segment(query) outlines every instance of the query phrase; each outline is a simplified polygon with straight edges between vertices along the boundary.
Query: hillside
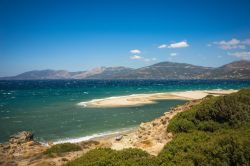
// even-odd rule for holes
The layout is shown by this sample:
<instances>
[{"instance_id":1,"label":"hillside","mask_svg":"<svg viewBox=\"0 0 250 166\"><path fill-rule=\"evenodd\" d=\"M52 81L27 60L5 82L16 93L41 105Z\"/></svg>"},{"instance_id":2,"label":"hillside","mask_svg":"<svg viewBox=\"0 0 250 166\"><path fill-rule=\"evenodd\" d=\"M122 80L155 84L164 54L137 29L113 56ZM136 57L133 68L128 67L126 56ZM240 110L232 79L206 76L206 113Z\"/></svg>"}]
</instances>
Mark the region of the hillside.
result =
<instances>
[{"instance_id":1,"label":"hillside","mask_svg":"<svg viewBox=\"0 0 250 166\"><path fill-rule=\"evenodd\" d=\"M198 79L202 78L203 74L208 72L213 69L212 68L199 66L192 65L184 63L163 62L162 62L153 65L137 69L123 75L119 77L121 78L128 79Z\"/></svg>"},{"instance_id":2,"label":"hillside","mask_svg":"<svg viewBox=\"0 0 250 166\"><path fill-rule=\"evenodd\" d=\"M249 79L250 77L250 61L238 61L236 62L230 63L214 69L205 75L204 78L213 79Z\"/></svg>"},{"instance_id":3,"label":"hillside","mask_svg":"<svg viewBox=\"0 0 250 166\"><path fill-rule=\"evenodd\" d=\"M33 80L56 79L154 79L161 80L159 79L168 80L179 80L202 79L250 79L250 61L237 61L222 66L217 68L205 67L199 66L183 63L165 62L161 62L153 65L135 69L119 66L121 67L100 67L96 68L86 71L73 72L69 72L65 70L38 70L26 72L12 77L4 77L0 78L2 80Z\"/></svg>"},{"instance_id":4,"label":"hillside","mask_svg":"<svg viewBox=\"0 0 250 166\"><path fill-rule=\"evenodd\" d=\"M45 80L50 79L54 80L65 79L98 79L113 78L124 73L128 72L132 70L131 68L121 67L99 67L87 71L71 72L69 72L65 70L49 70L51 69L45 70L36 70L23 73L16 76L10 77L0 77L0 80Z\"/></svg>"}]
</instances>

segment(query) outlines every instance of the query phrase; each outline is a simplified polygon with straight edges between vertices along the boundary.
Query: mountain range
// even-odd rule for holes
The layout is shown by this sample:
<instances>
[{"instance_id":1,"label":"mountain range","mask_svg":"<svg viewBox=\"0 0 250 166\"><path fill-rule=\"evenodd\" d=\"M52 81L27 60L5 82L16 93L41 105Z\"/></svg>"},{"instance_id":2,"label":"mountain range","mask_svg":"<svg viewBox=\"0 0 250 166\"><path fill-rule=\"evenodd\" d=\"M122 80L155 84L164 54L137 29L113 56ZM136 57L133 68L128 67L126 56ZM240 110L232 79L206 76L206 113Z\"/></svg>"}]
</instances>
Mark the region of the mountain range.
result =
<instances>
[{"instance_id":1,"label":"mountain range","mask_svg":"<svg viewBox=\"0 0 250 166\"><path fill-rule=\"evenodd\" d=\"M240 61L236 61L216 68L199 66L183 63L166 62L162 62L152 65L136 69L125 67L100 67L92 69L87 71L71 72L64 70L36 70L23 73L15 76L9 77L0 77L1 80L34 80L57 79L154 79L175 80L181 79L185 80L196 79L250 79L250 61L244 60Z\"/></svg>"}]
</instances>

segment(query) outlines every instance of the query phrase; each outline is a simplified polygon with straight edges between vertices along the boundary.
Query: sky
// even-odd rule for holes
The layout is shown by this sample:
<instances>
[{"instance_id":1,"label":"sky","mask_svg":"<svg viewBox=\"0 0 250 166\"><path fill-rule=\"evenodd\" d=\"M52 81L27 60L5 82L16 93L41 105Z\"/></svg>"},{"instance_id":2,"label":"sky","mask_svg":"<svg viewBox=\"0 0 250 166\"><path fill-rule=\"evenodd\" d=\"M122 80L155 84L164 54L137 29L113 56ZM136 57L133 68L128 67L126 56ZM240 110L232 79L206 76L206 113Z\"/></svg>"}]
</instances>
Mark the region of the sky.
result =
<instances>
[{"instance_id":1,"label":"sky","mask_svg":"<svg viewBox=\"0 0 250 166\"><path fill-rule=\"evenodd\" d=\"M164 61L187 63L204 66L217 67L230 62L243 59L250 60L250 0L81 0L83 1L72 0L0 0L0 76L9 76L32 70L54 69L57 70L62 69L70 71L81 71L100 66L124 66L137 68Z\"/></svg>"}]
</instances>

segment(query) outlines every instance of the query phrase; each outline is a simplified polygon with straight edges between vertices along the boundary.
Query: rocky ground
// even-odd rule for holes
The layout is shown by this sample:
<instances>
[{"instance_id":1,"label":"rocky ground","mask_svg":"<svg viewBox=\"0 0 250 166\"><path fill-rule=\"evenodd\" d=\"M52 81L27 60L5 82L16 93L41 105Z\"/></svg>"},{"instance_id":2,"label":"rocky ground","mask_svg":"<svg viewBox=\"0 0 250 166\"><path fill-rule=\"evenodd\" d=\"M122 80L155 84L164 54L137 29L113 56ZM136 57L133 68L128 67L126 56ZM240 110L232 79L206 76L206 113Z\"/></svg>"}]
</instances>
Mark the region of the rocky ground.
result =
<instances>
[{"instance_id":1,"label":"rocky ground","mask_svg":"<svg viewBox=\"0 0 250 166\"><path fill-rule=\"evenodd\" d=\"M111 140L111 148L113 149L120 150L126 148L132 147L133 148L139 148L146 151L152 155L156 155L161 151L165 144L172 140L173 135L172 134L167 132L167 127L169 123L169 122L174 116L180 112L182 112L188 110L195 105L199 104L202 100L198 99L200 100L194 100L187 103L183 105L181 105L171 109L169 112L167 112L162 116L150 122L145 123L141 123L137 130L134 132L124 135L122 140L118 141L114 140L116 139Z\"/></svg>"},{"instance_id":2,"label":"rocky ground","mask_svg":"<svg viewBox=\"0 0 250 166\"><path fill-rule=\"evenodd\" d=\"M0 165L6 165L10 166L15 165L23 165L22 163L25 159L30 160L30 162L37 159L41 157L41 152L43 152L47 147L33 140L33 134L30 132L24 131L10 137L9 142L3 143L5 144L0 144Z\"/></svg>"},{"instance_id":3,"label":"rocky ground","mask_svg":"<svg viewBox=\"0 0 250 166\"><path fill-rule=\"evenodd\" d=\"M65 163L70 160L72 160L78 157L89 150L97 147L100 145L99 142L94 141L90 141L78 143L82 148L84 150L74 152L70 152L54 156L53 157L45 155L46 154L42 153L52 145L46 145L40 144L40 143L33 140L33 135L32 133L27 131L23 131L23 132L18 133L10 137L9 141L3 144L0 144L0 165L7 166L28 166L26 165L33 166L56 166L61 165Z\"/></svg>"}]
</instances>

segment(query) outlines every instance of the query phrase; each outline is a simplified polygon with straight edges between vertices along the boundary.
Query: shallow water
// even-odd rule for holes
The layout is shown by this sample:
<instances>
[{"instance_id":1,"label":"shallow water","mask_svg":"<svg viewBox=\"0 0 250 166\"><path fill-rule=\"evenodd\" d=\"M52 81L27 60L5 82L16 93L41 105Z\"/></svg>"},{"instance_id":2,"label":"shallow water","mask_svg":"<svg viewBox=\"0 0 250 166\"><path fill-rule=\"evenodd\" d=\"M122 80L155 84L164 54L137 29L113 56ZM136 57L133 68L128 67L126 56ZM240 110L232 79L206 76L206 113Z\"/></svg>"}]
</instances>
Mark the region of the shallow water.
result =
<instances>
[{"instance_id":1,"label":"shallow water","mask_svg":"<svg viewBox=\"0 0 250 166\"><path fill-rule=\"evenodd\" d=\"M104 134L107 132L134 127L143 122L149 121L160 116L171 107L186 102L179 100L172 100L160 101L154 104L135 107L119 108L87 108L77 105L77 103L94 99L98 99L106 97L146 93L150 93L174 91L180 91L204 89L238 89L250 86L250 81L103 81L91 80L87 81L79 80L51 80L49 81L0 81L0 142L6 141L9 135L22 130L30 130L34 132L37 139L42 142L51 141L55 141L75 138L84 137L99 133Z\"/></svg>"}]
</instances>

